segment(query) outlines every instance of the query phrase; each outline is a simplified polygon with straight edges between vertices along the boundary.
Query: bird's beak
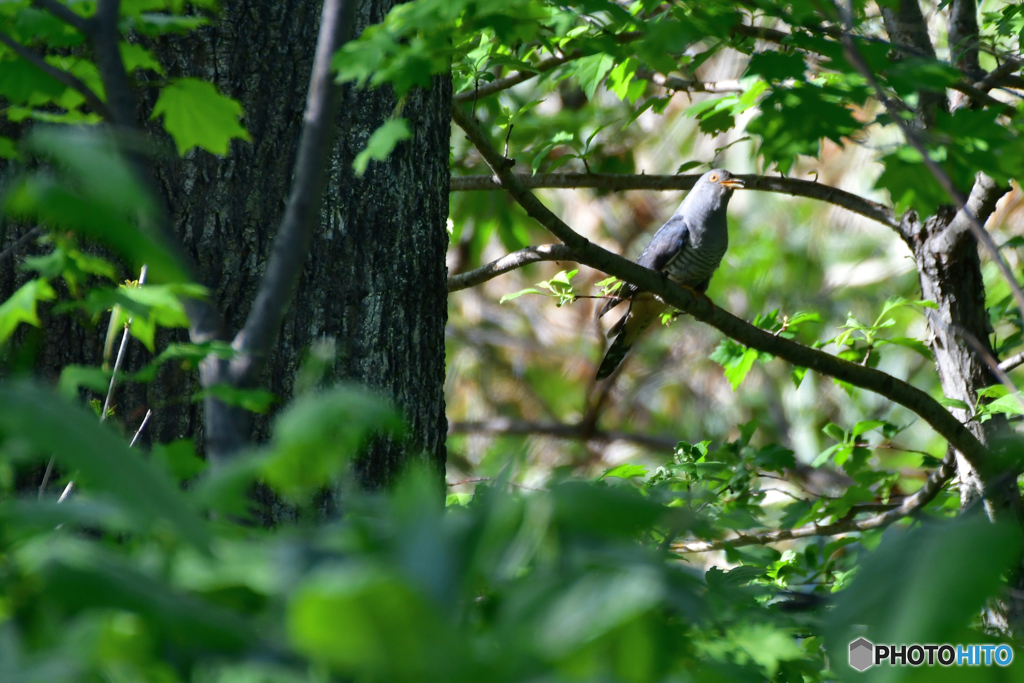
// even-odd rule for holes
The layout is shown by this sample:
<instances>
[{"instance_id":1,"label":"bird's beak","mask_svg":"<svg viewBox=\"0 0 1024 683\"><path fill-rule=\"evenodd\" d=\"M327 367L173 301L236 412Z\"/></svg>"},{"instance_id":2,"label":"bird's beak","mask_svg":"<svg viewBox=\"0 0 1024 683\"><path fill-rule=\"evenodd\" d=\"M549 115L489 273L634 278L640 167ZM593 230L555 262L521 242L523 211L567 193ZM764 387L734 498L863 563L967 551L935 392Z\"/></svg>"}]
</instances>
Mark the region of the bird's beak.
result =
<instances>
[{"instance_id":1,"label":"bird's beak","mask_svg":"<svg viewBox=\"0 0 1024 683\"><path fill-rule=\"evenodd\" d=\"M741 189L745 187L745 185L743 181L737 178L732 178L725 180L721 181L721 185L729 189Z\"/></svg>"}]
</instances>

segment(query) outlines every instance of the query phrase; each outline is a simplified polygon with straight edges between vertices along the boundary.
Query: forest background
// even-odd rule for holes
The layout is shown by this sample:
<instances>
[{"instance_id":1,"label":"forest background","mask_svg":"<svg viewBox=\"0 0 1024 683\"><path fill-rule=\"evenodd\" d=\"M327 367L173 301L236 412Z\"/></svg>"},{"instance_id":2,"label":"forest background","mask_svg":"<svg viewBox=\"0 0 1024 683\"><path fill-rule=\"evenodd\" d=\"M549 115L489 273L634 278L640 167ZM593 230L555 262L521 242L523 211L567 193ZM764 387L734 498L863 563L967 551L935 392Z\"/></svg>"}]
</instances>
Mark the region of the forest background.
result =
<instances>
[{"instance_id":1,"label":"forest background","mask_svg":"<svg viewBox=\"0 0 1024 683\"><path fill-rule=\"evenodd\" d=\"M0 323L5 378L0 391L0 680L318 681L323 680L710 680L963 679L959 668L877 666L862 677L848 665L848 643L1016 643L1024 616L1019 420L1024 404L1014 382L1022 354L1020 69L1024 6L1005 2L609 2L332 0L294 3L19 0L0 4L0 163L3 221ZM703 298L629 262L704 170L726 167L747 182L730 203L730 250ZM652 330L607 383L592 379L606 342L595 312L622 279L655 293L680 311ZM972 668L972 680L1016 678L1020 666Z\"/></svg>"}]
</instances>

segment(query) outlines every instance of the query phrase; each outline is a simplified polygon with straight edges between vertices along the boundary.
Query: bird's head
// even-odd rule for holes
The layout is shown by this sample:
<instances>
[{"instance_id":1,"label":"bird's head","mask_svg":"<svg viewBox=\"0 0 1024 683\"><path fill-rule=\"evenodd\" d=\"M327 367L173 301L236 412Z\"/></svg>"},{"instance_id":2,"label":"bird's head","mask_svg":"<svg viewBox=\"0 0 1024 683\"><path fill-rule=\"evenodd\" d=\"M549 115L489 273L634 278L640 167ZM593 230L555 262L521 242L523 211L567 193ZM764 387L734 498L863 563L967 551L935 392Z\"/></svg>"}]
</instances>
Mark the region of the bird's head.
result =
<instances>
[{"instance_id":1,"label":"bird's head","mask_svg":"<svg viewBox=\"0 0 1024 683\"><path fill-rule=\"evenodd\" d=\"M744 187L744 182L732 175L729 171L722 169L713 169L702 175L698 180L694 187L694 192L699 189L703 192L711 194L716 194L720 193L726 196L731 195L732 190Z\"/></svg>"},{"instance_id":2,"label":"bird's head","mask_svg":"<svg viewBox=\"0 0 1024 683\"><path fill-rule=\"evenodd\" d=\"M728 171L721 169L714 169L702 175L698 180L679 208L679 212L705 216L717 214L725 211L734 189L744 187L744 183Z\"/></svg>"}]
</instances>

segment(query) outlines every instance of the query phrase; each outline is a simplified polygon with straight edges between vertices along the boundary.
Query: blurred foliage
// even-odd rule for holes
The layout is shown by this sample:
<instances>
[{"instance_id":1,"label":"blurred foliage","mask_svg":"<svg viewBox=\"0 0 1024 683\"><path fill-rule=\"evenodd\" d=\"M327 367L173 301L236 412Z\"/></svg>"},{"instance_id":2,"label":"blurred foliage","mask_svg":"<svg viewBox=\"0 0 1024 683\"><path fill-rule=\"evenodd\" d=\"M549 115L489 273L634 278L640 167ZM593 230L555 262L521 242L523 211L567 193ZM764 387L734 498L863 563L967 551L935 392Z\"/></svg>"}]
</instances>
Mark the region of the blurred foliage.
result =
<instances>
[{"instance_id":1,"label":"blurred foliage","mask_svg":"<svg viewBox=\"0 0 1024 683\"><path fill-rule=\"evenodd\" d=\"M346 386L308 394L278 420L274 441L261 451L220 470L205 470L186 441L159 448L147 460L85 411L34 385L10 384L0 390L0 468L3 498L0 507L0 679L7 681L431 681L613 680L630 681L832 680L827 652L837 661L859 624L874 624L892 642L976 641L964 628L1014 560L1020 543L1012 532L973 518L928 521L916 530L813 543L802 550L735 549L725 566L701 570L667 551L672 538L691 532L701 536L765 513L759 493L747 489L755 473L792 467L793 453L778 447L752 447L749 424L741 440L710 451L707 444L681 445L671 463L649 474L642 468L614 468L595 481L563 481L544 491L518 492L502 477L464 503L451 495L446 509L434 478L414 469L390 495L350 493L343 518L325 522L316 517L314 490L343 478L364 431L389 411L375 399ZM84 491L60 504L19 494L11 488L10 468L53 454ZM273 483L311 514L292 524L268 530L245 522L253 508L248 488L259 479ZM808 588L822 602L842 586L828 615L794 609L791 594ZM202 483L179 491L177 484L199 474ZM66 429L45 429L59 419ZM933 595L956 596L940 603Z\"/></svg>"},{"instance_id":2,"label":"blurred foliage","mask_svg":"<svg viewBox=\"0 0 1024 683\"><path fill-rule=\"evenodd\" d=\"M1019 558L1019 533L985 523L946 488L914 517L890 528L769 545L730 543L714 553L676 555L681 543L854 519L892 508L920 487L946 447L914 414L866 392L784 364L672 314L639 345L614 383L591 381L604 341L592 313L616 285L597 272L549 263L530 266L450 297L447 394L451 429L447 498L432 478L415 470L390 494L361 493L350 475L351 458L369 435L399 435L404 427L394 408L357 386L320 387L331 344L313 350L299 372L297 398L277 409L273 440L223 468L209 468L188 439L155 445L147 456L132 448L120 409L102 409L122 333L154 353L150 364L117 380L148 383L165 362L193 371L206 356L233 357L227 343L157 345L157 328L187 326L182 299L206 296L160 239L160 211L133 166L156 145L112 136L81 94L0 45L0 158L5 159L2 206L5 219L42 224L41 255L22 260L25 282L0 308L4 375L18 367L18 332L58 314L107 332L103 367L64 367L56 392L29 381L6 380L0 392L0 681L636 681L814 681L847 678L845 647L860 634L884 642L996 642L978 628L978 614ZM835 41L833 5L812 0L691 3L517 0L415 0L398 6L334 56L339 81L395 88L400 103L354 161L359 174L416 133L400 112L409 91L451 71L457 95L525 172L680 173L710 168L804 176L927 216L949 201ZM1004 386L985 389L974 405L943 398L932 364L911 254L890 229L814 201L743 192L731 202L732 245L708 292L713 301L769 331L905 379L978 419L1024 414L1024 406ZM168 77L152 46L218 19L214 1L126 0L121 3L122 57L135 86L152 91L153 115L179 154L224 154L250 140L239 104L200 79ZM939 113L924 139L928 154L965 190L980 170L1000 181L1021 177L1024 152L1016 100ZM468 271L504 253L552 239L503 193L452 194L450 269ZM542 191L543 198L589 239L633 256L676 201L641 192ZM854 40L884 92L912 109L925 91L942 92L963 80L939 39L939 58L894 58L873 3L853 2ZM0 30L105 96L85 37L27 0L0 3ZM994 2L982 12L983 67L1020 52L1024 15L1018 4ZM986 302L999 355L1020 350L1023 324L1006 285L986 262ZM1015 271L1021 271L1018 189L989 226ZM251 492L265 486L294 506L292 523L263 529ZM205 391L250 411L269 411L276 397L214 385ZM455 135L451 164L456 175L489 173L464 138ZM76 492L58 505L46 481L24 485L24 473L50 472ZM886 680L922 679L963 672L905 668L875 671ZM1021 679L1018 667L973 670L971 681ZM519 85L488 94L488 86L518 72ZM75 1L70 10L89 18L96 3ZM663 76L691 85L678 91L657 85Z\"/></svg>"}]
</instances>

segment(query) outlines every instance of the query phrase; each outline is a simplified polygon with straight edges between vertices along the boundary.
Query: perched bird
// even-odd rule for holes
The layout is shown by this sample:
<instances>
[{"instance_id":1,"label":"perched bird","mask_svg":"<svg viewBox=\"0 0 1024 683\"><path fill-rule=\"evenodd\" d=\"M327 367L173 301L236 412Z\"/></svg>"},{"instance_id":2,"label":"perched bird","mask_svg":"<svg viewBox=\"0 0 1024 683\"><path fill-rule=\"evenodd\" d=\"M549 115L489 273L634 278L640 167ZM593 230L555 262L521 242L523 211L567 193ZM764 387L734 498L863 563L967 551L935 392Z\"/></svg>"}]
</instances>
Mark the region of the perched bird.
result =
<instances>
[{"instance_id":1,"label":"perched bird","mask_svg":"<svg viewBox=\"0 0 1024 683\"><path fill-rule=\"evenodd\" d=\"M663 272L674 282L702 293L707 290L712 275L719 265L728 247L727 207L734 188L743 188L743 182L724 170L715 169L702 175L674 214L655 234L636 262L650 269ZM609 338L614 338L597 372L597 380L606 379L618 366L641 333L669 307L651 293L639 292L633 285L623 285L617 297L607 302L600 312L599 317L629 298L630 309L608 332Z\"/></svg>"}]
</instances>

